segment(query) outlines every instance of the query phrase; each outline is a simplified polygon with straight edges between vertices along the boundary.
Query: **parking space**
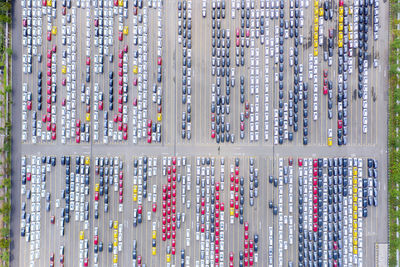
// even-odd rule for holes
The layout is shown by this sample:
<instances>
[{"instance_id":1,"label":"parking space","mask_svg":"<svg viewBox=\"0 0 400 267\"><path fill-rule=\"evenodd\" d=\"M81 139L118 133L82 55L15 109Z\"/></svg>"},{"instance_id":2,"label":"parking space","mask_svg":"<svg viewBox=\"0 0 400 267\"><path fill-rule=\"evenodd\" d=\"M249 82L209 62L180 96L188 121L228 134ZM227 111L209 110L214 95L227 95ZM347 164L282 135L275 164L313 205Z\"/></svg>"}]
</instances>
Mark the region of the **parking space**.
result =
<instances>
[{"instance_id":1,"label":"parking space","mask_svg":"<svg viewBox=\"0 0 400 267\"><path fill-rule=\"evenodd\" d=\"M309 158L241 156L235 157L167 156L136 156L128 159L115 156L79 156L43 157L39 155L26 155L21 158L22 170L22 196L21 234L22 246L27 248L20 251L21 258L33 264L45 264L53 254L55 262L63 261L66 266L84 266L86 261L95 266L135 264L178 264L200 266L213 266L233 263L255 265L268 262L269 266L285 266L291 263L297 265L319 262L326 264L363 264L367 253L373 253L374 245L367 245L366 236L378 231L376 207L384 197L380 192L383 181L378 174L378 161L371 158ZM41 224L37 230L37 219Z\"/></svg>"},{"instance_id":2,"label":"parking space","mask_svg":"<svg viewBox=\"0 0 400 267\"><path fill-rule=\"evenodd\" d=\"M16 265L43 266L52 263L57 266L363 266L375 261L375 242L387 242L386 128L387 84L387 22L379 19L388 15L388 3L380 0L366 1L334 1L176 0L172 1L150 0L21 0L21 25L22 42L13 45L19 76L13 80L16 98L13 111L21 119L21 126L14 133L22 143L14 153L19 197L13 208L19 224L13 226L20 236L12 254L17 255Z\"/></svg>"},{"instance_id":3,"label":"parking space","mask_svg":"<svg viewBox=\"0 0 400 267\"><path fill-rule=\"evenodd\" d=\"M195 143L245 143L282 144L353 145L376 145L376 121L381 111L377 108L384 100L379 91L377 81L382 78L379 49L388 43L379 41L379 0L365 6L360 2L347 3L292 1L287 2L223 1L199 2L183 1L167 3L169 12L157 1L115 4L111 1L78 2L64 1L57 7L56 2L23 1L23 62L22 141L27 143L56 142L58 133L62 143L89 143L93 137L93 143L125 143L136 144L162 142L163 101L175 100L177 105L167 106L163 119L175 125L176 131L172 131L165 140L169 144L175 141L169 135L177 135L179 142L190 143L193 135ZM172 57L172 63L168 60L163 60L164 49L167 57ZM204 108L200 114L191 111ZM173 74L174 79L162 79ZM192 12L193 7L203 12ZM57 120L62 122L57 131ZM77 23L86 27L77 28Z\"/></svg>"}]
</instances>

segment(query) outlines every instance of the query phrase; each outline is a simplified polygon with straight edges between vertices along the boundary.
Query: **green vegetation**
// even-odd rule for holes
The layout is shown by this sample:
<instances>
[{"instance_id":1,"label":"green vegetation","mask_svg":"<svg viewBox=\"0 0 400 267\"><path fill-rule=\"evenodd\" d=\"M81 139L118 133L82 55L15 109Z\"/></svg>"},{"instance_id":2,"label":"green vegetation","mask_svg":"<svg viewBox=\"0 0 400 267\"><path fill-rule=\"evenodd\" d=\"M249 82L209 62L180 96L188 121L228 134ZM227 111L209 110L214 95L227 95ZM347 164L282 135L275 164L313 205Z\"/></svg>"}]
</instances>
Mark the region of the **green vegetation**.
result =
<instances>
[{"instance_id":1,"label":"green vegetation","mask_svg":"<svg viewBox=\"0 0 400 267\"><path fill-rule=\"evenodd\" d=\"M10 71L12 51L10 43L6 43L6 36L10 36L8 40L12 39L10 33L6 33L6 24L11 22L11 1L7 0L0 0L0 67L3 68L3 79L0 78L0 266L9 266L10 254L10 225L11 203L11 106L12 100L11 73Z\"/></svg>"},{"instance_id":2,"label":"green vegetation","mask_svg":"<svg viewBox=\"0 0 400 267\"><path fill-rule=\"evenodd\" d=\"M397 28L397 26L400 22L397 18L397 15L400 11L400 5L397 1L391 0L390 17L390 51L389 62L390 66L389 70L390 76L389 81L390 85L389 90L389 112L388 133L389 167L388 195L389 215L389 266L397 266L397 250L400 249L400 241L397 237L397 234L400 230L400 228L397 223L397 219L400 223L400 198L400 174L400 150L396 149L400 147L400 132L396 129L400 128L400 49L400 32Z\"/></svg>"}]
</instances>

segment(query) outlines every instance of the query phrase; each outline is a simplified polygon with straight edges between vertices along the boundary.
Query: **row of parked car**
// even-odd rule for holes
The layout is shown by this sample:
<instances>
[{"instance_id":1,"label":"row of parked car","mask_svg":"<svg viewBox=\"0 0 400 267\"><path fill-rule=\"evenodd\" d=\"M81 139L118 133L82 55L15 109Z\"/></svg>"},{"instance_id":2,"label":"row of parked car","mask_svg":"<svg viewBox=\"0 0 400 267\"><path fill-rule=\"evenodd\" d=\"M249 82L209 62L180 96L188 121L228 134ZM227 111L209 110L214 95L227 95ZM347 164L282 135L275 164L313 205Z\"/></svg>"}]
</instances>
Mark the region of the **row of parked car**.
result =
<instances>
[{"instance_id":1,"label":"row of parked car","mask_svg":"<svg viewBox=\"0 0 400 267\"><path fill-rule=\"evenodd\" d=\"M225 16L225 1L216 5L215 0L212 3L212 30L212 56L211 60L212 64L211 69L211 75L216 77L211 86L211 138L215 139L216 143L230 142L235 143L235 134L231 129L231 125L228 120L230 116L231 92L235 85L235 69L233 65L231 70L230 46L231 48L230 29L224 29L221 25Z\"/></svg>"},{"instance_id":2,"label":"row of parked car","mask_svg":"<svg viewBox=\"0 0 400 267\"><path fill-rule=\"evenodd\" d=\"M191 113L192 104L191 100L192 94L192 85L191 81L192 77L192 1L182 0L177 1L178 27L178 41L182 46L182 82L181 86L182 98L182 107L181 138L184 139L191 140L192 128L192 120L191 122L192 112Z\"/></svg>"},{"instance_id":3,"label":"row of parked car","mask_svg":"<svg viewBox=\"0 0 400 267\"><path fill-rule=\"evenodd\" d=\"M220 181L219 183L216 179L216 175L215 170L217 161L213 158L207 157L196 157L196 228L195 230L196 240L200 245L200 259L196 261L196 266L212 265L217 266L224 265L225 235L224 231L226 226L224 219L225 209L224 202L222 198L223 194L223 188ZM224 159L221 157L221 166L224 166Z\"/></svg>"},{"instance_id":4,"label":"row of parked car","mask_svg":"<svg viewBox=\"0 0 400 267\"><path fill-rule=\"evenodd\" d=\"M363 218L368 217L368 197L371 193L371 206L377 198L377 188L373 189L373 178L363 178L364 160L360 158L330 158L304 159L298 158L299 181L298 179L299 192L298 202L299 208L299 224L298 257L300 266L306 266L313 263L320 265L324 262L331 262L332 266L341 266L351 264L363 264ZM377 160L367 159L368 167L373 174L377 167Z\"/></svg>"},{"instance_id":5,"label":"row of parked car","mask_svg":"<svg viewBox=\"0 0 400 267\"><path fill-rule=\"evenodd\" d=\"M162 4L160 0L157 4L150 1L147 8L139 3L134 3L133 21L134 27L133 31L134 35L133 64L134 62L133 71L134 77L133 84L137 91L137 96L133 102L133 143L137 143L141 138L146 139L147 143L157 142L161 142L162 100L162 88L160 83L162 82L162 52L163 42L162 29L163 25L162 12ZM157 73L156 75L157 79L152 86L151 97L153 103L156 104L156 110L157 118L153 120L149 117L152 115L150 111L150 100L148 87L151 75L148 74L149 69L148 58L150 55L148 40L148 36L149 26L148 21L152 12L151 7L157 10L157 54L156 61Z\"/></svg>"},{"instance_id":6,"label":"row of parked car","mask_svg":"<svg viewBox=\"0 0 400 267\"><path fill-rule=\"evenodd\" d=\"M56 162L55 157L48 156L39 157L41 156L21 156L21 192L22 196L21 203L21 210L20 235L25 239L28 251L29 251L27 260L30 264L30 266L34 266L35 262L39 261L41 253L40 251L43 244L41 238L41 216L50 217L51 224L55 223L54 215L41 214L42 207L40 199L45 198L45 206L46 212L51 212L50 199L51 201L51 193L46 190L47 181L49 181Z\"/></svg>"}]
</instances>

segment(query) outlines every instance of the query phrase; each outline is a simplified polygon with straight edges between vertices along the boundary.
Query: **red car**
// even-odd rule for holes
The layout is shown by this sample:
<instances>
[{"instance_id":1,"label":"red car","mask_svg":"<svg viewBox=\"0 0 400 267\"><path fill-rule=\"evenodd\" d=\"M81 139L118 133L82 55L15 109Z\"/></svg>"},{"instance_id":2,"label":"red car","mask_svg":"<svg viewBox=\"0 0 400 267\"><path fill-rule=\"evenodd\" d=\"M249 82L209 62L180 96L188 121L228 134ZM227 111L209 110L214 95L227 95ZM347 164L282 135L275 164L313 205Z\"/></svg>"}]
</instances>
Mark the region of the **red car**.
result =
<instances>
[{"instance_id":1,"label":"red car","mask_svg":"<svg viewBox=\"0 0 400 267\"><path fill-rule=\"evenodd\" d=\"M154 202L152 206L153 212L156 212L157 208L157 204L155 203Z\"/></svg>"},{"instance_id":2,"label":"red car","mask_svg":"<svg viewBox=\"0 0 400 267\"><path fill-rule=\"evenodd\" d=\"M162 58L160 57L158 57L157 62L157 64L161 66L162 64Z\"/></svg>"},{"instance_id":3,"label":"red car","mask_svg":"<svg viewBox=\"0 0 400 267\"><path fill-rule=\"evenodd\" d=\"M95 192L95 200L98 201L99 199L99 192Z\"/></svg>"},{"instance_id":4,"label":"red car","mask_svg":"<svg viewBox=\"0 0 400 267\"><path fill-rule=\"evenodd\" d=\"M88 265L88 258L85 258L84 261L84 266L87 267Z\"/></svg>"},{"instance_id":5,"label":"red car","mask_svg":"<svg viewBox=\"0 0 400 267\"><path fill-rule=\"evenodd\" d=\"M97 245L98 243L98 235L95 235L94 238L94 245Z\"/></svg>"},{"instance_id":6,"label":"red car","mask_svg":"<svg viewBox=\"0 0 400 267\"><path fill-rule=\"evenodd\" d=\"M47 33L47 40L50 41L51 41L52 37L51 38L51 33L49 30Z\"/></svg>"},{"instance_id":7,"label":"red car","mask_svg":"<svg viewBox=\"0 0 400 267\"><path fill-rule=\"evenodd\" d=\"M119 196L119 203L122 204L123 202L123 196Z\"/></svg>"},{"instance_id":8,"label":"red car","mask_svg":"<svg viewBox=\"0 0 400 267\"><path fill-rule=\"evenodd\" d=\"M32 102L31 101L27 101L27 109L30 110L32 109Z\"/></svg>"},{"instance_id":9,"label":"red car","mask_svg":"<svg viewBox=\"0 0 400 267\"><path fill-rule=\"evenodd\" d=\"M124 52L127 53L128 51L128 45L124 45Z\"/></svg>"},{"instance_id":10,"label":"red car","mask_svg":"<svg viewBox=\"0 0 400 267\"><path fill-rule=\"evenodd\" d=\"M51 216L51 224L54 224L55 222L55 216L53 216L55 215Z\"/></svg>"},{"instance_id":11,"label":"red car","mask_svg":"<svg viewBox=\"0 0 400 267\"><path fill-rule=\"evenodd\" d=\"M229 257L229 259L232 263L234 259L234 255L233 252L230 252Z\"/></svg>"},{"instance_id":12,"label":"red car","mask_svg":"<svg viewBox=\"0 0 400 267\"><path fill-rule=\"evenodd\" d=\"M338 129L342 129L343 125L343 124L342 120L338 120Z\"/></svg>"},{"instance_id":13,"label":"red car","mask_svg":"<svg viewBox=\"0 0 400 267\"><path fill-rule=\"evenodd\" d=\"M328 70L326 69L324 69L323 73L325 79L328 75Z\"/></svg>"},{"instance_id":14,"label":"red car","mask_svg":"<svg viewBox=\"0 0 400 267\"><path fill-rule=\"evenodd\" d=\"M323 93L325 96L328 92L328 89L326 85L324 85L323 88Z\"/></svg>"},{"instance_id":15,"label":"red car","mask_svg":"<svg viewBox=\"0 0 400 267\"><path fill-rule=\"evenodd\" d=\"M91 62L90 57L87 57L86 61L86 65L90 65Z\"/></svg>"},{"instance_id":16,"label":"red car","mask_svg":"<svg viewBox=\"0 0 400 267\"><path fill-rule=\"evenodd\" d=\"M80 143L80 135L77 135L76 138L76 143Z\"/></svg>"},{"instance_id":17,"label":"red car","mask_svg":"<svg viewBox=\"0 0 400 267\"><path fill-rule=\"evenodd\" d=\"M224 205L223 201L220 205L220 210L223 211L224 211Z\"/></svg>"},{"instance_id":18,"label":"red car","mask_svg":"<svg viewBox=\"0 0 400 267\"><path fill-rule=\"evenodd\" d=\"M123 41L123 33L121 32L119 32L118 37L119 41Z\"/></svg>"}]
</instances>

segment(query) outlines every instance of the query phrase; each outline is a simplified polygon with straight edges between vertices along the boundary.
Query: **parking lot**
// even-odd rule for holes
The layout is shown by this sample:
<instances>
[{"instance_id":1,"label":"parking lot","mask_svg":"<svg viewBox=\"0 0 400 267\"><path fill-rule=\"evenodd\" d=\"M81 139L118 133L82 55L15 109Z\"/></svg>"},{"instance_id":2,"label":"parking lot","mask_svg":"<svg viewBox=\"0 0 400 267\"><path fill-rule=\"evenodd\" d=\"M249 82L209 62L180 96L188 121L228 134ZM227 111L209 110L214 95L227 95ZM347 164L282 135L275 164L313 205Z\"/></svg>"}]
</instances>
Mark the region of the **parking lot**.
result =
<instances>
[{"instance_id":1,"label":"parking lot","mask_svg":"<svg viewBox=\"0 0 400 267\"><path fill-rule=\"evenodd\" d=\"M23 0L14 10L13 35L13 95L13 166L12 266L43 266L53 262L53 266L253 266L306 266L310 264L325 266L371 265L375 260L375 244L387 242L387 196L386 113L387 101L388 27L387 23L388 3L383 1L313 1L305 0L273 1L233 0L187 1Z\"/></svg>"}]
</instances>

